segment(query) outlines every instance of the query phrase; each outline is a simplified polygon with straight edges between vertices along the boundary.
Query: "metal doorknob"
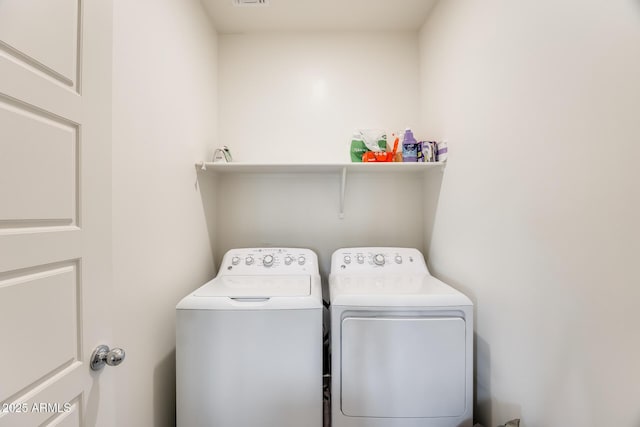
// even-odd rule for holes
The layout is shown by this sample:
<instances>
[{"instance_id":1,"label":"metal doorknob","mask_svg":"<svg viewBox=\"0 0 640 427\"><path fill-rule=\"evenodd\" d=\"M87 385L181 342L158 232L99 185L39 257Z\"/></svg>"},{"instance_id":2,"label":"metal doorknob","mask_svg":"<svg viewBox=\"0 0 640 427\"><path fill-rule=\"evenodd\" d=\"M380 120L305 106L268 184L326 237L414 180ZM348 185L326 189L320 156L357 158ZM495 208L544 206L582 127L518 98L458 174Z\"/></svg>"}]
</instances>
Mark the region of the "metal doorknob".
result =
<instances>
[{"instance_id":1,"label":"metal doorknob","mask_svg":"<svg viewBox=\"0 0 640 427\"><path fill-rule=\"evenodd\" d=\"M122 363L125 357L125 352L123 349L119 348L110 349L107 345L99 345L92 353L90 365L92 370L96 371L101 370L104 366L106 364L110 366L117 366Z\"/></svg>"}]
</instances>

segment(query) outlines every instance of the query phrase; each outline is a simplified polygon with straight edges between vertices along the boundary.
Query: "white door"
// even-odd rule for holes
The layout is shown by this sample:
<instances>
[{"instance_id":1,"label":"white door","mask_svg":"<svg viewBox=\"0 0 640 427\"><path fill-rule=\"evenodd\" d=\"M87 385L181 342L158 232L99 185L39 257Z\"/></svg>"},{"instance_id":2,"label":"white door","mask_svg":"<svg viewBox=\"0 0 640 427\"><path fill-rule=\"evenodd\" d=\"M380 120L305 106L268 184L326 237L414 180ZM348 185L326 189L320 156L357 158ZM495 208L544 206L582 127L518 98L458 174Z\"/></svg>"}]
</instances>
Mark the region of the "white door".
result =
<instances>
[{"instance_id":1,"label":"white door","mask_svg":"<svg viewBox=\"0 0 640 427\"><path fill-rule=\"evenodd\" d=\"M98 373L90 370L88 363L92 350L98 344L110 344L109 315L111 272L111 0L0 0L0 423L0 427L37 426L43 425L70 426L113 425L112 367Z\"/></svg>"}]
</instances>

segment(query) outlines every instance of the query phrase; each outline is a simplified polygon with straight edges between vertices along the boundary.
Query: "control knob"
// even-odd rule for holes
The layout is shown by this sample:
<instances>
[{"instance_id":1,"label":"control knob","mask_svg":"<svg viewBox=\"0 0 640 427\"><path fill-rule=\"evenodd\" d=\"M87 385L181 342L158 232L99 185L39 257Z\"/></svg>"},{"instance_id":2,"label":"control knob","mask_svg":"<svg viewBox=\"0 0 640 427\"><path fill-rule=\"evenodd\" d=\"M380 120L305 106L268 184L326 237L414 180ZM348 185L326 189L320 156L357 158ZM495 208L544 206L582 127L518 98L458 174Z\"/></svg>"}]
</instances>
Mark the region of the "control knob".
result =
<instances>
[{"instance_id":1,"label":"control knob","mask_svg":"<svg viewBox=\"0 0 640 427\"><path fill-rule=\"evenodd\" d=\"M304 256L300 256L298 259L298 264L300 265L304 265L306 261L305 257Z\"/></svg>"},{"instance_id":2,"label":"control knob","mask_svg":"<svg viewBox=\"0 0 640 427\"><path fill-rule=\"evenodd\" d=\"M263 259L263 265L266 267L270 267L272 266L274 261L274 257L271 255L265 255Z\"/></svg>"},{"instance_id":3,"label":"control knob","mask_svg":"<svg viewBox=\"0 0 640 427\"><path fill-rule=\"evenodd\" d=\"M363 255L362 254L358 254L356 258L358 263L361 264L365 263L364 262L364 258L365 259Z\"/></svg>"},{"instance_id":4,"label":"control knob","mask_svg":"<svg viewBox=\"0 0 640 427\"><path fill-rule=\"evenodd\" d=\"M290 256L286 256L285 259L285 263L286 265L290 265L293 261L293 258Z\"/></svg>"},{"instance_id":5,"label":"control knob","mask_svg":"<svg viewBox=\"0 0 640 427\"><path fill-rule=\"evenodd\" d=\"M248 256L247 258L246 256L245 263L247 265L252 265L254 262L254 258L252 256Z\"/></svg>"},{"instance_id":6,"label":"control knob","mask_svg":"<svg viewBox=\"0 0 640 427\"><path fill-rule=\"evenodd\" d=\"M346 264L350 264L351 262L351 257L349 255L345 255L344 258L344 263Z\"/></svg>"},{"instance_id":7,"label":"control knob","mask_svg":"<svg viewBox=\"0 0 640 427\"><path fill-rule=\"evenodd\" d=\"M395 258L395 262L398 264L402 264L403 260L401 256L400 255L396 255Z\"/></svg>"},{"instance_id":8,"label":"control knob","mask_svg":"<svg viewBox=\"0 0 640 427\"><path fill-rule=\"evenodd\" d=\"M379 253L379 254L374 255L373 260L375 264L379 266L383 266L385 263L385 259L384 255Z\"/></svg>"},{"instance_id":9,"label":"control knob","mask_svg":"<svg viewBox=\"0 0 640 427\"><path fill-rule=\"evenodd\" d=\"M237 256L234 256L232 259L232 265L234 265L234 266L239 264L240 260L241 259Z\"/></svg>"}]
</instances>

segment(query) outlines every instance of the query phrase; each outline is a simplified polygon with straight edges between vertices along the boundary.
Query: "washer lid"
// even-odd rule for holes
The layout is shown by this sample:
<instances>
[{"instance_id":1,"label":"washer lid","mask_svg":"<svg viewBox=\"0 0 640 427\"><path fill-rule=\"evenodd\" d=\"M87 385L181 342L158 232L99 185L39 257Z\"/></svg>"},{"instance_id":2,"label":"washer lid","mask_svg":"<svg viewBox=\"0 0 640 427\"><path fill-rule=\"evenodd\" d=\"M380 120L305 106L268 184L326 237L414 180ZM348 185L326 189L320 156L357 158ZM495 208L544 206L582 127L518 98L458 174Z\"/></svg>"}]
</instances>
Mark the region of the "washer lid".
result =
<instances>
[{"instance_id":1,"label":"washer lid","mask_svg":"<svg viewBox=\"0 0 640 427\"><path fill-rule=\"evenodd\" d=\"M283 297L302 297L311 295L311 277L300 275L289 275L287 276L224 276L218 277L208 283L195 291L193 295L197 297L218 297L241 298L260 298Z\"/></svg>"}]
</instances>

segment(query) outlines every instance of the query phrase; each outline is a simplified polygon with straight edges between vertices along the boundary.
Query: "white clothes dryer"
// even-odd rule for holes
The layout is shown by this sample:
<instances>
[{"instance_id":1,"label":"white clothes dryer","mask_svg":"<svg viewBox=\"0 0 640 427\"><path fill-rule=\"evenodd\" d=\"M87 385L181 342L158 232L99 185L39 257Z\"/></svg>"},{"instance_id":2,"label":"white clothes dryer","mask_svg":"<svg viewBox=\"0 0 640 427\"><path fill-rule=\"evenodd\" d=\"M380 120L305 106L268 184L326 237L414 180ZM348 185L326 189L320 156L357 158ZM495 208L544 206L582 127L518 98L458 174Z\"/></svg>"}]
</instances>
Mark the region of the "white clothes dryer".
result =
<instances>
[{"instance_id":1,"label":"white clothes dryer","mask_svg":"<svg viewBox=\"0 0 640 427\"><path fill-rule=\"evenodd\" d=\"M176 349L177 427L298 427L302 426L321 427L323 414L322 369L322 307L321 284L316 253L308 249L276 248L232 249L225 254L217 276L177 304Z\"/></svg>"},{"instance_id":2,"label":"white clothes dryer","mask_svg":"<svg viewBox=\"0 0 640 427\"><path fill-rule=\"evenodd\" d=\"M473 417L473 304L466 296L430 275L422 255L417 249L374 247L339 249L333 253L329 283L331 307L332 427L472 427Z\"/></svg>"}]
</instances>

